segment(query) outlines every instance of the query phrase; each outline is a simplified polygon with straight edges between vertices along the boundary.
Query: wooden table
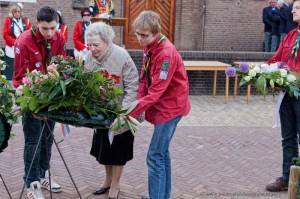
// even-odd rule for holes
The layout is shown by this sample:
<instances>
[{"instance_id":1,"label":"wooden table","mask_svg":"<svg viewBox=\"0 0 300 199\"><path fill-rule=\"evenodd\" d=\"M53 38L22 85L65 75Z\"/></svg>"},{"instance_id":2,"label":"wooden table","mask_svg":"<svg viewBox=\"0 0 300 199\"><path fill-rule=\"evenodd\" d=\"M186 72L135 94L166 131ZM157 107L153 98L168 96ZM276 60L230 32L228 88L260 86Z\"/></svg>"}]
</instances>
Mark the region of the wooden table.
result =
<instances>
[{"instance_id":1,"label":"wooden table","mask_svg":"<svg viewBox=\"0 0 300 199\"><path fill-rule=\"evenodd\" d=\"M217 72L220 71L225 71L228 67L232 66L230 65L222 62L216 61L183 61L186 69L188 71L214 71L213 90L213 95L215 98L216 94L216 90L217 76ZM225 95L226 99L226 103L228 103L228 98L229 82L229 78L230 77L226 76Z\"/></svg>"},{"instance_id":2,"label":"wooden table","mask_svg":"<svg viewBox=\"0 0 300 199\"><path fill-rule=\"evenodd\" d=\"M235 76L234 89L234 101L236 98L237 88L238 80L238 76ZM247 104L249 103L250 99L251 85L248 85L247 88ZM254 64L260 65L264 62L247 62L245 63ZM237 66L239 66L240 63L242 63L242 61L235 61L237 62L232 62ZM244 60L243 62L245 62Z\"/></svg>"}]
</instances>

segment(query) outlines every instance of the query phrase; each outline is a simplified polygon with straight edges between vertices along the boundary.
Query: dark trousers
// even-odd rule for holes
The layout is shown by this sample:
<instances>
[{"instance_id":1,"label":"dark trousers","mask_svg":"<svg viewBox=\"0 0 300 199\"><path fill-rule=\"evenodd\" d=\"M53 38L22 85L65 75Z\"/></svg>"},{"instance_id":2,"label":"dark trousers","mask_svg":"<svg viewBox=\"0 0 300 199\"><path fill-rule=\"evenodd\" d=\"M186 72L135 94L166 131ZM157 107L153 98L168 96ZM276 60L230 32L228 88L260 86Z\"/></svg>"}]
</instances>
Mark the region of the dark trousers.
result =
<instances>
[{"instance_id":1,"label":"dark trousers","mask_svg":"<svg viewBox=\"0 0 300 199\"><path fill-rule=\"evenodd\" d=\"M40 181L40 177L41 178L45 177L45 171L49 169L49 163L51 156L51 151L54 137L53 132L54 127L55 123L51 121L47 121L48 125L46 124L43 131L43 126L45 122L44 120L40 120L33 117L32 113L28 111L23 115L22 122L25 142L24 149L24 156L25 172L24 181L28 174L28 179L26 183L27 187L29 187L31 182L36 181ZM38 140L41 134L42 134L41 142L38 144ZM34 160L33 159L34 155L37 146L38 146L36 154ZM31 165L32 159L33 163L29 174L30 163Z\"/></svg>"},{"instance_id":2,"label":"dark trousers","mask_svg":"<svg viewBox=\"0 0 300 199\"><path fill-rule=\"evenodd\" d=\"M282 143L283 157L282 172L282 176L285 180L289 180L290 166L294 164L292 160L294 157L298 157L298 133L300 129L300 99L297 99L293 97L291 97L286 93L283 99L280 109L281 132L282 136Z\"/></svg>"}]
</instances>

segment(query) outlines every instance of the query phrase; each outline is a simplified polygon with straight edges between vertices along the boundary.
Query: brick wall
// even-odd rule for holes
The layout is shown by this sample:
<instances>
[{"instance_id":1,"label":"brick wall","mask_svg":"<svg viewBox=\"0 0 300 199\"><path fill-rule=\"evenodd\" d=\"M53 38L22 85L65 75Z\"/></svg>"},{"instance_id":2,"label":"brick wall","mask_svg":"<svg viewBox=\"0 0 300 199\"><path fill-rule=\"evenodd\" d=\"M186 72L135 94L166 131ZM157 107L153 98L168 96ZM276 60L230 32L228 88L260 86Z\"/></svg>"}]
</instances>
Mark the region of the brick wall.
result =
<instances>
[{"instance_id":1,"label":"brick wall","mask_svg":"<svg viewBox=\"0 0 300 199\"><path fill-rule=\"evenodd\" d=\"M265 61L272 57L273 53L249 52L234 52L204 51L180 51L183 60L200 60L219 61L233 65L233 62L238 61L245 61L252 62ZM190 90L190 95L212 95L213 91L212 89L213 81L213 71L188 71ZM224 95L225 91L225 74L223 71L219 71L217 75L217 95ZM142 51L138 50L128 50L137 67L140 71L142 64ZM233 95L234 82L234 78L230 78L229 85L229 94ZM246 86L238 88L237 95L246 95ZM251 94L260 94L254 89L252 89Z\"/></svg>"},{"instance_id":2,"label":"brick wall","mask_svg":"<svg viewBox=\"0 0 300 199\"><path fill-rule=\"evenodd\" d=\"M263 34L262 13L262 8L268 5L267 0L192 0L176 0L175 27L174 42L178 49L186 51L190 50L237 51L262 51ZM72 37L75 22L81 20L80 11L72 9L72 0L37 0L37 4L28 3L24 3L24 12L34 25L38 9L46 5L50 5L61 11L69 28L69 39L67 47L71 49L74 47ZM116 17L123 17L125 0L115 0ZM116 34L115 42L120 45L123 43L123 27L114 27ZM1 25L7 15L9 7L0 6L0 23ZM1 34L0 47L4 47L4 42ZM204 3L206 3L206 9L203 8ZM89 0L86 0L86 5L88 5ZM203 34L204 38L202 39Z\"/></svg>"}]
</instances>

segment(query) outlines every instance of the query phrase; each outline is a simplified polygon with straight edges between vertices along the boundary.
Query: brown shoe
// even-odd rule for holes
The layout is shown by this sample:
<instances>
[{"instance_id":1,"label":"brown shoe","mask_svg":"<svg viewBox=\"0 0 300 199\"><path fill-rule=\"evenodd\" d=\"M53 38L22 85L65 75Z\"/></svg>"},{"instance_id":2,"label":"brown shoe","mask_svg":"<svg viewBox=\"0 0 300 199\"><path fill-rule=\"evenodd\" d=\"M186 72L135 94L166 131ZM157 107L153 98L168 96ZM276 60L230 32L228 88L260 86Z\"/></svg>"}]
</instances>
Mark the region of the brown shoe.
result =
<instances>
[{"instance_id":1,"label":"brown shoe","mask_svg":"<svg viewBox=\"0 0 300 199\"><path fill-rule=\"evenodd\" d=\"M284 191L288 190L288 181L283 179L284 178L280 177L279 178L278 177L274 183L271 183L266 186L266 190L272 192L277 192Z\"/></svg>"}]
</instances>

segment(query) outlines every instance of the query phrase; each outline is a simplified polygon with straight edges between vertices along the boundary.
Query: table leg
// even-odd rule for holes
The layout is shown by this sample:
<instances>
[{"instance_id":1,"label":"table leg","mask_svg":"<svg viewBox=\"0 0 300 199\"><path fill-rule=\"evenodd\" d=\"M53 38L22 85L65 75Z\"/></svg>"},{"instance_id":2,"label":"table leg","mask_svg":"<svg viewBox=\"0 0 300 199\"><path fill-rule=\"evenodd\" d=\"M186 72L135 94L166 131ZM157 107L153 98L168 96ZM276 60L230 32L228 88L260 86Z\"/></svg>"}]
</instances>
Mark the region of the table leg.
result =
<instances>
[{"instance_id":1,"label":"table leg","mask_svg":"<svg viewBox=\"0 0 300 199\"><path fill-rule=\"evenodd\" d=\"M250 99L250 97L251 85L248 85L247 90L247 105L249 103Z\"/></svg>"},{"instance_id":2,"label":"table leg","mask_svg":"<svg viewBox=\"0 0 300 199\"><path fill-rule=\"evenodd\" d=\"M229 91L228 93L229 87L229 78L230 77L226 76L226 82L225 93L226 99L226 103L228 103L228 95Z\"/></svg>"},{"instance_id":3,"label":"table leg","mask_svg":"<svg viewBox=\"0 0 300 199\"><path fill-rule=\"evenodd\" d=\"M214 71L214 75L213 88L213 97L217 96L216 95L216 90L217 76L217 70Z\"/></svg>"},{"instance_id":4,"label":"table leg","mask_svg":"<svg viewBox=\"0 0 300 199\"><path fill-rule=\"evenodd\" d=\"M238 77L239 76L235 76L234 87L234 102L236 99L237 87Z\"/></svg>"}]
</instances>

